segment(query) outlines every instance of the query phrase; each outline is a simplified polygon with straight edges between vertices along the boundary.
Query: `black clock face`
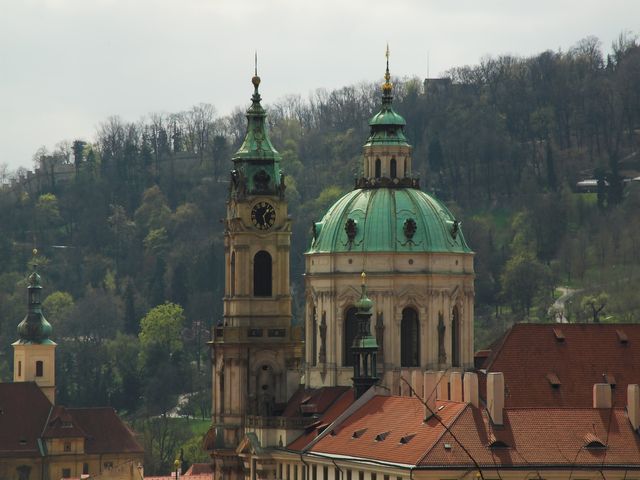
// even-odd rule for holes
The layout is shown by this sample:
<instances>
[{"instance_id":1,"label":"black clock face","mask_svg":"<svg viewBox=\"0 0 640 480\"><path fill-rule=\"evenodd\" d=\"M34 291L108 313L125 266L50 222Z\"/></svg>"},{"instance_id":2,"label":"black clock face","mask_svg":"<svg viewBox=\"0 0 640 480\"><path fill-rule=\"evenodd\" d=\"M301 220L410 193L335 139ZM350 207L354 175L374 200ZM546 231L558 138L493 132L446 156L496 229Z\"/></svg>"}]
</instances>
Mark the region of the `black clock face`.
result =
<instances>
[{"instance_id":1,"label":"black clock face","mask_svg":"<svg viewBox=\"0 0 640 480\"><path fill-rule=\"evenodd\" d=\"M273 206L266 202L258 202L253 208L251 212L251 218L254 225L258 228L262 230L266 230L270 228L274 223L276 218L276 214L275 210Z\"/></svg>"}]
</instances>

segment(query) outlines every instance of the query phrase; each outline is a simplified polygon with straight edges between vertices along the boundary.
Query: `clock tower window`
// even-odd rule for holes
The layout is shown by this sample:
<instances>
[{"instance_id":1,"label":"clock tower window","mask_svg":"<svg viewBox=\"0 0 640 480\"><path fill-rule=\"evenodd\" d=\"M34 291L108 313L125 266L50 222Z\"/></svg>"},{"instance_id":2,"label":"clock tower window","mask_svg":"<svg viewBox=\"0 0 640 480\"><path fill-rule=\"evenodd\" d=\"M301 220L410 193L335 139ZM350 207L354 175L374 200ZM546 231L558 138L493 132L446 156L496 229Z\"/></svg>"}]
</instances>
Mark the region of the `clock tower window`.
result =
<instances>
[{"instance_id":1,"label":"clock tower window","mask_svg":"<svg viewBox=\"0 0 640 480\"><path fill-rule=\"evenodd\" d=\"M261 297L268 297L272 296L272 259L270 254L266 251L258 251L254 257L254 274L253 278L254 292L254 296Z\"/></svg>"}]
</instances>

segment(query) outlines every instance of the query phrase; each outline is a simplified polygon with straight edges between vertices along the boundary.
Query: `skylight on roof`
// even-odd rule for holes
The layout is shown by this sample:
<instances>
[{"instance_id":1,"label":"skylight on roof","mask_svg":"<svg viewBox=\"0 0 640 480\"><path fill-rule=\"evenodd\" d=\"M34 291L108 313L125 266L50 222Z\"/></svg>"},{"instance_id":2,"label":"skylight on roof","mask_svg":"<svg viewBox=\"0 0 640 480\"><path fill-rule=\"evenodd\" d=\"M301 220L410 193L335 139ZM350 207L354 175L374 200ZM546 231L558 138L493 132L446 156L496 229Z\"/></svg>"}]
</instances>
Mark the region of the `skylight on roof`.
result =
<instances>
[{"instance_id":1,"label":"skylight on roof","mask_svg":"<svg viewBox=\"0 0 640 480\"><path fill-rule=\"evenodd\" d=\"M565 337L561 329L559 328L553 328L553 330L555 337L558 342L563 342L565 341Z\"/></svg>"},{"instance_id":2,"label":"skylight on roof","mask_svg":"<svg viewBox=\"0 0 640 480\"><path fill-rule=\"evenodd\" d=\"M353 432L352 437L352 438L356 439L361 437L367 430L367 428L363 428Z\"/></svg>"},{"instance_id":3,"label":"skylight on roof","mask_svg":"<svg viewBox=\"0 0 640 480\"><path fill-rule=\"evenodd\" d=\"M607 448L606 444L598 437L592 433L587 433L584 438L585 441L584 448L589 449L603 449Z\"/></svg>"},{"instance_id":4,"label":"skylight on roof","mask_svg":"<svg viewBox=\"0 0 640 480\"><path fill-rule=\"evenodd\" d=\"M560 387L561 383L558 377L555 373L551 372L546 375L546 377L552 387L556 389Z\"/></svg>"},{"instance_id":5,"label":"skylight on roof","mask_svg":"<svg viewBox=\"0 0 640 480\"><path fill-rule=\"evenodd\" d=\"M622 330L621 329L617 329L616 331L620 343L624 344L628 343L628 337L626 333Z\"/></svg>"},{"instance_id":6,"label":"skylight on roof","mask_svg":"<svg viewBox=\"0 0 640 480\"><path fill-rule=\"evenodd\" d=\"M399 442L401 444L406 444L408 443L414 438L416 434L415 433L413 434L404 435L403 438L402 436Z\"/></svg>"}]
</instances>

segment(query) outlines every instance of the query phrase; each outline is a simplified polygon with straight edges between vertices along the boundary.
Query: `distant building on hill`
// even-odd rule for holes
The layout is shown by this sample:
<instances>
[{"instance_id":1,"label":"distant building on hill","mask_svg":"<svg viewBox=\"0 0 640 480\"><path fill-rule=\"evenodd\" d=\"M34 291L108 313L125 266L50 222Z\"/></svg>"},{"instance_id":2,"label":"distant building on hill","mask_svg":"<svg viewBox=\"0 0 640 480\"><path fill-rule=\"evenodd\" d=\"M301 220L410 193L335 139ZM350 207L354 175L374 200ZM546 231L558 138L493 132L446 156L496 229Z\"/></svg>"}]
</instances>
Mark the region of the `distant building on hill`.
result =
<instances>
[{"instance_id":1,"label":"distant building on hill","mask_svg":"<svg viewBox=\"0 0 640 480\"><path fill-rule=\"evenodd\" d=\"M84 478L95 477L118 480L136 480L142 477L143 450L133 433L110 407L90 408L69 408L55 404L55 349L57 345L50 339L52 328L41 312L40 293L42 288L39 275L35 271L29 276L28 295L28 313L18 327L19 338L14 344L14 383L0 383L0 480L54 480L62 478Z\"/></svg>"}]
</instances>

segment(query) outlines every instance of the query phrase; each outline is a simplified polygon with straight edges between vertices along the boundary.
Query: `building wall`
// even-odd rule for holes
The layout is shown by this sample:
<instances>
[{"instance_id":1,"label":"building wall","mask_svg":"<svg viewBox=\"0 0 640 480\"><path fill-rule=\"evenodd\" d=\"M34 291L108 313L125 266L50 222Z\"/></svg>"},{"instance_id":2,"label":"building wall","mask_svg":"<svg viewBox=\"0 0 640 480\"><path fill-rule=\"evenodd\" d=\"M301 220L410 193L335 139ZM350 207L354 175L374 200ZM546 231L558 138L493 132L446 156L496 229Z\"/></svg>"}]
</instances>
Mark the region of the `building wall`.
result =
<instances>
[{"instance_id":1,"label":"building wall","mask_svg":"<svg viewBox=\"0 0 640 480\"><path fill-rule=\"evenodd\" d=\"M24 480L57 480L63 478L64 470L68 469L71 478L79 478L83 473L84 465L87 464L89 475L96 475L100 474L106 478L112 478L116 480L136 480L140 478L137 466L143 464L143 454L88 454L78 453L74 451L52 455L46 457L5 458L0 459L0 480L20 480L18 473L18 467L25 466L30 468L29 476Z\"/></svg>"},{"instance_id":2,"label":"building wall","mask_svg":"<svg viewBox=\"0 0 640 480\"><path fill-rule=\"evenodd\" d=\"M53 405L55 402L55 352L56 344L22 344L14 343L14 382L26 382L35 381ZM43 369L41 377L36 375L36 362L42 361Z\"/></svg>"},{"instance_id":3,"label":"building wall","mask_svg":"<svg viewBox=\"0 0 640 480\"><path fill-rule=\"evenodd\" d=\"M313 387L340 385L351 385L352 368L344 366L344 325L346 310L355 304L360 295L361 271L366 271L367 294L374 303L371 330L373 334L380 319L384 327L379 363L382 371L382 384L393 389L401 368L400 335L403 308L410 307L417 311L419 320L419 370L452 368L452 345L451 328L454 306L458 309L461 327L459 335L460 369L473 368L474 275L472 254L400 253L353 253L310 254L306 255L306 331L307 385ZM446 357L443 363L439 355L439 339L438 324L441 315L445 326L443 342ZM321 325L324 319L326 334L322 340ZM325 362L320 354L323 349Z\"/></svg>"}]
</instances>

